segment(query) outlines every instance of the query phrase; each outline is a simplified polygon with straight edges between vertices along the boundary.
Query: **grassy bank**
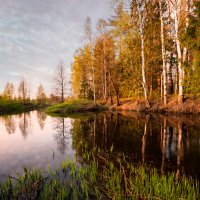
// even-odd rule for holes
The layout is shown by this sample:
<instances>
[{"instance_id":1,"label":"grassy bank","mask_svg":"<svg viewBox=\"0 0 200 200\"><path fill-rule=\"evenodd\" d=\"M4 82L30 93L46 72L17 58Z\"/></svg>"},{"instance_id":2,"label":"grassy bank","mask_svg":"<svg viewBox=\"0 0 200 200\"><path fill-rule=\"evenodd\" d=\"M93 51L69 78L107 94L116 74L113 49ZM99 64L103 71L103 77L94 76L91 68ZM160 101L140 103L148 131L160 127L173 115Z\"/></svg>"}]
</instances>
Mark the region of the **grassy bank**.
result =
<instances>
[{"instance_id":1,"label":"grassy bank","mask_svg":"<svg viewBox=\"0 0 200 200\"><path fill-rule=\"evenodd\" d=\"M32 102L23 103L22 101L13 100L11 101L0 100L0 115L17 114L33 110L38 108L40 106L36 103Z\"/></svg>"},{"instance_id":2,"label":"grassy bank","mask_svg":"<svg viewBox=\"0 0 200 200\"><path fill-rule=\"evenodd\" d=\"M101 153L97 153L89 165L79 166L73 162L68 161L63 163L60 169L53 171L50 170L46 173L39 171L27 171L25 168L23 175L14 177L9 177L6 182L0 185L0 199L6 200L9 199L32 199L36 200L63 199L75 199L73 200L82 199L84 200L89 199L114 199L118 200L125 199L168 199L172 200L183 199L192 200L200 198L199 187L198 183L189 178L183 177L178 179L174 174L162 175L155 169L150 169L144 166L136 166L126 163L125 160L119 157L114 161L110 155L107 157ZM89 158L90 154L85 154L85 159Z\"/></svg>"},{"instance_id":3,"label":"grassy bank","mask_svg":"<svg viewBox=\"0 0 200 200\"><path fill-rule=\"evenodd\" d=\"M98 104L94 103L93 101L85 100L72 100L61 104L54 105L48 108L47 108L45 112L50 115L55 115L59 114L63 115L68 114L91 112L96 112L106 110L108 109L108 107Z\"/></svg>"}]
</instances>

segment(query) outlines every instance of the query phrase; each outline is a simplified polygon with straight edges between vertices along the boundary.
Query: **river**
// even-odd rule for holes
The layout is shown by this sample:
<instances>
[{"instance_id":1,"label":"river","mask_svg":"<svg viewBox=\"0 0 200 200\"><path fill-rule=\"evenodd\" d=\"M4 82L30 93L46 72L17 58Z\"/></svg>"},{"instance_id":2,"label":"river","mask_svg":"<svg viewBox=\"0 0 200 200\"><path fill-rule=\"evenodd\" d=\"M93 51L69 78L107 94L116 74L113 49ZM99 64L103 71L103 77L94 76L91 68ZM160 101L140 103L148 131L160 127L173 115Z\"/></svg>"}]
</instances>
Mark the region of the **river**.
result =
<instances>
[{"instance_id":1,"label":"river","mask_svg":"<svg viewBox=\"0 0 200 200\"><path fill-rule=\"evenodd\" d=\"M88 150L96 146L106 151L112 149L115 154L124 154L130 162L137 164L143 164L156 168L165 173L169 172L173 172L180 176L184 175L191 176L195 179L200 180L200 173L199 169L200 161L200 116L176 116L148 115L140 113L130 112L115 113L107 112L96 114L90 114L68 118L53 117L47 116L43 111L33 111L28 113L24 113L19 115L0 116L0 175L12 174L21 170L25 167L29 169L33 169L37 168L46 170L50 165L52 169L59 167L63 160L72 160L76 159L79 163L83 162L82 153L82 149L80 149L80 143L87 143Z\"/></svg>"}]
</instances>

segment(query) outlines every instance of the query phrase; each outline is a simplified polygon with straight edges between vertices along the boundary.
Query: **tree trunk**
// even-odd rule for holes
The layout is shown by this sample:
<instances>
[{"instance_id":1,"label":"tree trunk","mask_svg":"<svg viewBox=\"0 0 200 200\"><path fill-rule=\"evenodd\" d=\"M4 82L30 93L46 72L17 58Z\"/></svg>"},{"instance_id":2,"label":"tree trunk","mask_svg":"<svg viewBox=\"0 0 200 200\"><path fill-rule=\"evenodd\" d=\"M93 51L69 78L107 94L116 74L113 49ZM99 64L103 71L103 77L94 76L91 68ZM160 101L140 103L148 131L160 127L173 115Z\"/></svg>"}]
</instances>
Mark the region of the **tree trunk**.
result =
<instances>
[{"instance_id":1,"label":"tree trunk","mask_svg":"<svg viewBox=\"0 0 200 200\"><path fill-rule=\"evenodd\" d=\"M142 83L144 91L144 94L146 106L148 108L150 108L150 106L148 98L148 92L146 80L145 69L145 56L144 49L145 51L144 44L144 32L145 16L146 15L145 10L146 2L144 1L138 0L136 1L138 14L139 20L139 31L141 42L141 50L142 66Z\"/></svg>"},{"instance_id":2,"label":"tree trunk","mask_svg":"<svg viewBox=\"0 0 200 200\"><path fill-rule=\"evenodd\" d=\"M143 85L145 100L147 109L148 108L150 108L150 106L148 98L147 86L146 82L145 67L145 62L144 47L144 36L142 32L141 34L141 49L142 65L142 85Z\"/></svg>"},{"instance_id":3,"label":"tree trunk","mask_svg":"<svg viewBox=\"0 0 200 200\"><path fill-rule=\"evenodd\" d=\"M162 10L162 3L161 1L163 0L159 0L160 17L161 25L161 36L162 52L163 68L163 93L164 105L167 105L167 79L166 64L166 53L165 46L164 31L163 13Z\"/></svg>"},{"instance_id":4,"label":"tree trunk","mask_svg":"<svg viewBox=\"0 0 200 200\"><path fill-rule=\"evenodd\" d=\"M64 86L62 82L62 89L61 94L62 92L61 97L62 104L64 101Z\"/></svg>"},{"instance_id":5,"label":"tree trunk","mask_svg":"<svg viewBox=\"0 0 200 200\"><path fill-rule=\"evenodd\" d=\"M169 64L168 62L167 67L167 93L169 94L173 94L174 88L173 90L173 85L172 70L172 64L173 66L172 62L173 56L173 52L171 52Z\"/></svg>"},{"instance_id":6,"label":"tree trunk","mask_svg":"<svg viewBox=\"0 0 200 200\"><path fill-rule=\"evenodd\" d=\"M179 104L182 104L183 102L183 77L182 60L182 56L180 40L179 35L179 29L180 17L181 1L182 0L177 0L179 1L175 2L174 16L175 20L175 37L177 49L178 59L178 79L179 77L178 83L179 83L178 100Z\"/></svg>"},{"instance_id":7,"label":"tree trunk","mask_svg":"<svg viewBox=\"0 0 200 200\"><path fill-rule=\"evenodd\" d=\"M173 54L173 50L171 50L170 55L170 61L166 64L167 70L167 93L169 94L173 94L175 88L174 87L173 79L172 74L172 69L173 65L172 61L174 53ZM167 0L167 8L168 22L171 27L172 25L171 10L171 5L170 0ZM170 34L169 32L171 38L173 37L172 35L172 31L170 31Z\"/></svg>"},{"instance_id":8,"label":"tree trunk","mask_svg":"<svg viewBox=\"0 0 200 200\"><path fill-rule=\"evenodd\" d=\"M186 0L186 25L185 30L186 32L189 25L189 16L190 2L189 0ZM187 57L188 51L187 47L184 47L183 52L183 64L185 65L188 60L188 55ZM183 78L185 78L185 71L183 68Z\"/></svg>"},{"instance_id":9,"label":"tree trunk","mask_svg":"<svg viewBox=\"0 0 200 200\"><path fill-rule=\"evenodd\" d=\"M106 60L105 53L106 55L105 48L105 38L104 36L103 43L103 55L104 53L103 57L104 61L103 59L103 64L104 66L103 67L104 71L103 69L104 73L104 100L107 100L107 78L106 73L107 75L106 70L107 72L106 67Z\"/></svg>"},{"instance_id":10,"label":"tree trunk","mask_svg":"<svg viewBox=\"0 0 200 200\"><path fill-rule=\"evenodd\" d=\"M161 98L161 102L163 99L163 73L162 71L160 82L160 86Z\"/></svg>"},{"instance_id":11,"label":"tree trunk","mask_svg":"<svg viewBox=\"0 0 200 200\"><path fill-rule=\"evenodd\" d=\"M96 102L96 93L95 80L95 75L94 66L93 53L92 56L92 76L93 90L93 98L95 104Z\"/></svg>"},{"instance_id":12,"label":"tree trunk","mask_svg":"<svg viewBox=\"0 0 200 200\"><path fill-rule=\"evenodd\" d=\"M121 105L120 104L119 99L119 90L113 80L110 69L109 67L109 74L110 80L111 82L116 95L117 101L117 106Z\"/></svg>"}]
</instances>

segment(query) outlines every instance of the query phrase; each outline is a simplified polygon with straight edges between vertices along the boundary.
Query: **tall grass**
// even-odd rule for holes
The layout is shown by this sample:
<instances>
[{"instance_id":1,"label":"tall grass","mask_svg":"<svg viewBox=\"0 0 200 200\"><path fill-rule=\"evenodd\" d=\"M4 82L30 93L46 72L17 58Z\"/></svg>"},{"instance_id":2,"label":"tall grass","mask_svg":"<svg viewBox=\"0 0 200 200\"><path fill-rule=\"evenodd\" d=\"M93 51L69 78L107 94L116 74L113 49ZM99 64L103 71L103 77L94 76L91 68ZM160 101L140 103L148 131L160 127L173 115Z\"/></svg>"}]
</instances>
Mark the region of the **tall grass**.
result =
<instances>
[{"instance_id":1,"label":"tall grass","mask_svg":"<svg viewBox=\"0 0 200 200\"><path fill-rule=\"evenodd\" d=\"M97 149L93 151L85 153L84 156L88 163L83 165L78 164L74 161L67 161L62 163L60 169L54 170L49 169L48 174L40 171L30 171L24 170L24 174L16 176L15 179L10 178L4 183L0 185L0 199L6 200L9 199L39 199L43 200L50 199L74 199L72 200L81 199L85 200L88 199L113 199L117 200L126 199L168 199L173 200L182 199L193 200L200 199L199 186L198 182L186 177L184 177L177 179L176 175L172 173L165 175L161 174L155 169L150 169L145 166L135 166L127 162L125 158L119 156L117 157L111 153L104 153Z\"/></svg>"}]
</instances>

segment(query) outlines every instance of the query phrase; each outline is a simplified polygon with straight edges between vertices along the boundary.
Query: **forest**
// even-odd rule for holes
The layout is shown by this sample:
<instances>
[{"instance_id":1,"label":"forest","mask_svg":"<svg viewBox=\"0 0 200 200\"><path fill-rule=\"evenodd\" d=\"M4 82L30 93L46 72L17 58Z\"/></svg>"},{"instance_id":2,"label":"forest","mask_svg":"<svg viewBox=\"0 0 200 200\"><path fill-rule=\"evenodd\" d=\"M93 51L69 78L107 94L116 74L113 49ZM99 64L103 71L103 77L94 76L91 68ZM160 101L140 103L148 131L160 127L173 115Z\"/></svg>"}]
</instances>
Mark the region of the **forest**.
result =
<instances>
[{"instance_id":1,"label":"forest","mask_svg":"<svg viewBox=\"0 0 200 200\"><path fill-rule=\"evenodd\" d=\"M99 19L94 32L92 29L92 20L88 17L85 22L85 44L77 50L74 55L74 61L72 64L72 74L71 78L73 93L76 98L99 100L107 102L115 100L119 106L119 99L132 97L145 99L146 107L150 107L149 101L152 99L161 100L165 106L171 97L175 96L181 105L186 98L199 98L200 92L200 2L193 0L152 0L148 1L134 0L130 2L122 1L115 3L114 14L107 19Z\"/></svg>"}]
</instances>

